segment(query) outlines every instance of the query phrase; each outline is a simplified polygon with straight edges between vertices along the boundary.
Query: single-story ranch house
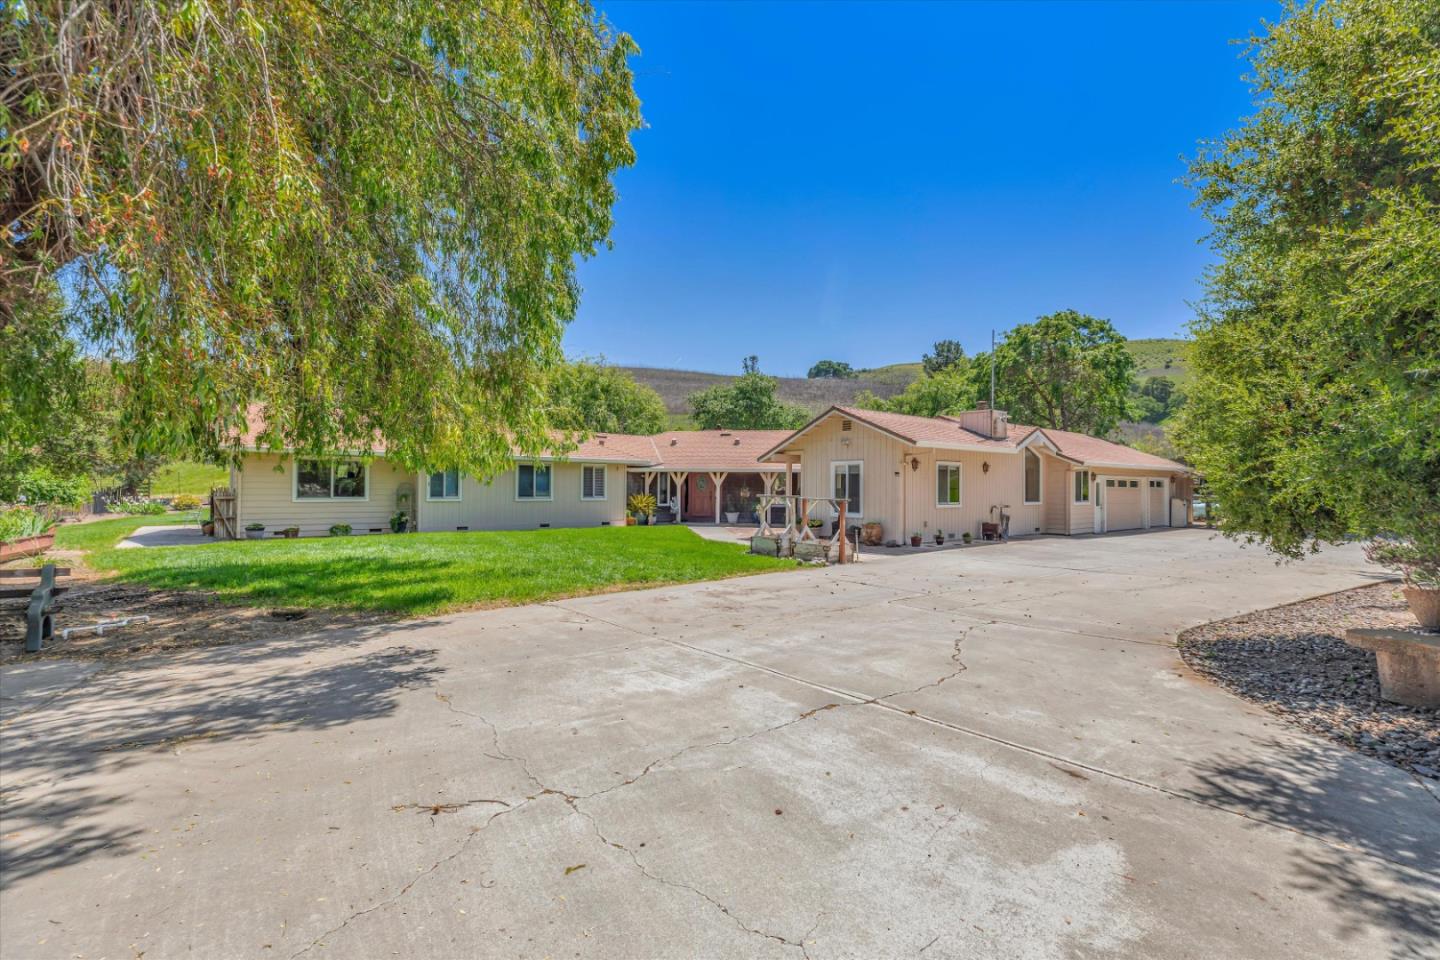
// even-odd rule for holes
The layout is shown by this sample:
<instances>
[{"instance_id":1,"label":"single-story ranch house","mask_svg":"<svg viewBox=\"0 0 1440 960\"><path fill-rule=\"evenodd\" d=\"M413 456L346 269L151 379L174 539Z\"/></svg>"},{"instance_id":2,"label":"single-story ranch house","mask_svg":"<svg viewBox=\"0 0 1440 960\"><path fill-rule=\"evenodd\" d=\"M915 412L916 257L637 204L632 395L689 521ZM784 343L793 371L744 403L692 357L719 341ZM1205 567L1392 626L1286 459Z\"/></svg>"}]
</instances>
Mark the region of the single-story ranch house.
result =
<instances>
[{"instance_id":1,"label":"single-story ranch house","mask_svg":"<svg viewBox=\"0 0 1440 960\"><path fill-rule=\"evenodd\" d=\"M563 458L517 455L514 468L486 482L451 470L422 474L407 473L384 458L296 459L289 454L250 448L231 472L236 530L262 523L268 536L296 526L302 535L324 535L334 524L348 524L356 534L388 532L391 515L403 509L420 531L490 530L625 524L627 495L645 490L656 495L661 522L754 523L761 495L779 493L846 500L847 523L881 523L885 538L900 540L913 533L980 534L980 525L1008 516L1010 535L1095 533L1188 524L1192 487L1189 467L1083 434L1010 424L1004 411L981 408L951 416L919 417L836 406L797 431L674 431L653 435L597 434Z\"/></svg>"}]
</instances>

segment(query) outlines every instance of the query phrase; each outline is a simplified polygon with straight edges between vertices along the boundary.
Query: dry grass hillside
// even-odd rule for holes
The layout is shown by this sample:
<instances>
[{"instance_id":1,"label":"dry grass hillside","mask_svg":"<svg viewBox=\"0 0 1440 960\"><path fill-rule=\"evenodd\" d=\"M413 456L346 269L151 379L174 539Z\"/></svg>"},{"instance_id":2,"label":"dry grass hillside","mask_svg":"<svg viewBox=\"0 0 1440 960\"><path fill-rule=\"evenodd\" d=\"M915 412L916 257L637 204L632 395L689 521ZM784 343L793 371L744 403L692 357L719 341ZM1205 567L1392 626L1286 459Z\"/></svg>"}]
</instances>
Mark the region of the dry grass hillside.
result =
<instances>
[{"instance_id":1,"label":"dry grass hillside","mask_svg":"<svg viewBox=\"0 0 1440 960\"><path fill-rule=\"evenodd\" d=\"M880 396L890 396L901 391L904 384L864 379L843 380L829 379L779 378L778 396L781 400L800 405L817 412L831 405L850 403L858 393L867 389ZM641 367L621 367L639 382L659 392L670 414L683 415L689 412L688 398L691 393L734 380L734 376L683 370Z\"/></svg>"}]
</instances>

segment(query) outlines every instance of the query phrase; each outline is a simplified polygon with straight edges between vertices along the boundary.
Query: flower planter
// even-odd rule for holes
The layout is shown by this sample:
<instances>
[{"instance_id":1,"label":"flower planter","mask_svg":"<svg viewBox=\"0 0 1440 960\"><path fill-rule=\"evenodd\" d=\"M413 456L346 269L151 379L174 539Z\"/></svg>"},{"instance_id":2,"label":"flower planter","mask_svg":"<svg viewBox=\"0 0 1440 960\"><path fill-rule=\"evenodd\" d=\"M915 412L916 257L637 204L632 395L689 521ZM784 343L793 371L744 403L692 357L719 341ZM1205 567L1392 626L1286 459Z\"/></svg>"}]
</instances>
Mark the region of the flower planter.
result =
<instances>
[{"instance_id":1,"label":"flower planter","mask_svg":"<svg viewBox=\"0 0 1440 960\"><path fill-rule=\"evenodd\" d=\"M751 537L751 553L767 556L778 556L779 540L773 537L757 536Z\"/></svg>"},{"instance_id":2,"label":"flower planter","mask_svg":"<svg viewBox=\"0 0 1440 960\"><path fill-rule=\"evenodd\" d=\"M1412 613L1423 628L1430 631L1440 630L1440 588L1413 586L1406 586L1402 588Z\"/></svg>"},{"instance_id":3,"label":"flower planter","mask_svg":"<svg viewBox=\"0 0 1440 960\"><path fill-rule=\"evenodd\" d=\"M733 525L738 522L739 512L726 512L724 516L727 524Z\"/></svg>"},{"instance_id":4,"label":"flower planter","mask_svg":"<svg viewBox=\"0 0 1440 960\"><path fill-rule=\"evenodd\" d=\"M828 561L829 553L828 543L812 541L802 541L796 543L794 547L794 555L797 560L806 561Z\"/></svg>"},{"instance_id":5,"label":"flower planter","mask_svg":"<svg viewBox=\"0 0 1440 960\"><path fill-rule=\"evenodd\" d=\"M923 541L921 536L917 534L912 536L910 539L910 545L913 547L920 547Z\"/></svg>"},{"instance_id":6,"label":"flower planter","mask_svg":"<svg viewBox=\"0 0 1440 960\"><path fill-rule=\"evenodd\" d=\"M263 528L258 530L252 530L248 529L244 531L246 539L253 540L262 540L266 534Z\"/></svg>"},{"instance_id":7,"label":"flower planter","mask_svg":"<svg viewBox=\"0 0 1440 960\"><path fill-rule=\"evenodd\" d=\"M11 543L0 544L0 562L14 558L38 555L53 545L55 536L52 531L32 537L22 538Z\"/></svg>"},{"instance_id":8,"label":"flower planter","mask_svg":"<svg viewBox=\"0 0 1440 960\"><path fill-rule=\"evenodd\" d=\"M1440 708L1440 635L1429 635L1394 629L1351 629L1346 632L1346 643L1375 652L1382 695L1386 700L1414 707Z\"/></svg>"}]
</instances>

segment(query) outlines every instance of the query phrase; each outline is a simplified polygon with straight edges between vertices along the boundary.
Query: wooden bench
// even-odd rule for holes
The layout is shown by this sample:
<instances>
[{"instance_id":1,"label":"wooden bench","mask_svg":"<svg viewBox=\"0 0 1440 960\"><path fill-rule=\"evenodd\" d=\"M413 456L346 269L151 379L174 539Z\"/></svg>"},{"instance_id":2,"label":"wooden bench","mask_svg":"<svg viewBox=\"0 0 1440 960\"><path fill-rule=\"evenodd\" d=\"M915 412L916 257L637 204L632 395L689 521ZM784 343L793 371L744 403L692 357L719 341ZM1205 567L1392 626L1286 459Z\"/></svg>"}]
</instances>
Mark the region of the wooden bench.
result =
<instances>
[{"instance_id":1,"label":"wooden bench","mask_svg":"<svg viewBox=\"0 0 1440 960\"><path fill-rule=\"evenodd\" d=\"M71 573L70 568L58 568L51 563L38 568L0 569L0 580L24 579L38 579L38 584L33 586L9 587L0 588L0 598L30 598L26 613L27 626L25 645L25 651L31 653L40 652L44 642L53 636L53 613L56 608L56 598L68 590L68 586L56 586L56 577L68 577Z\"/></svg>"}]
</instances>

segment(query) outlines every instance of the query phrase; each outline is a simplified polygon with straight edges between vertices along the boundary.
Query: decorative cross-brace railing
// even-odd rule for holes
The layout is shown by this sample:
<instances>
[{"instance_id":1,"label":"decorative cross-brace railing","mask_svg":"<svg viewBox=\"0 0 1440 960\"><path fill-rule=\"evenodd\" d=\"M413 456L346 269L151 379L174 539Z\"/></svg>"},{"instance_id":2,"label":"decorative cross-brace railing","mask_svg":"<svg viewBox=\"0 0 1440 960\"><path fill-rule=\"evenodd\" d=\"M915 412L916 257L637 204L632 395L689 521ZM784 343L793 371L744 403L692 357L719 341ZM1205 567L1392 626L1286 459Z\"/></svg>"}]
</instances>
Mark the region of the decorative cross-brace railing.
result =
<instances>
[{"instance_id":1,"label":"decorative cross-brace railing","mask_svg":"<svg viewBox=\"0 0 1440 960\"><path fill-rule=\"evenodd\" d=\"M795 542L823 542L827 549L838 548L839 563L847 563L849 551L859 549L850 543L846 531L847 500L835 498L818 498L784 494L762 494L759 498L760 537L790 536ZM828 540L817 536L810 522L814 520L829 519L813 516L819 507L828 507L828 515L836 518L834 529ZM784 506L785 521L777 526L772 519L772 506Z\"/></svg>"}]
</instances>

